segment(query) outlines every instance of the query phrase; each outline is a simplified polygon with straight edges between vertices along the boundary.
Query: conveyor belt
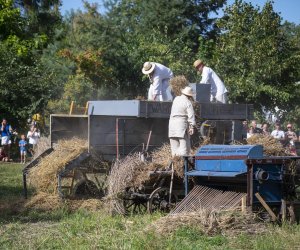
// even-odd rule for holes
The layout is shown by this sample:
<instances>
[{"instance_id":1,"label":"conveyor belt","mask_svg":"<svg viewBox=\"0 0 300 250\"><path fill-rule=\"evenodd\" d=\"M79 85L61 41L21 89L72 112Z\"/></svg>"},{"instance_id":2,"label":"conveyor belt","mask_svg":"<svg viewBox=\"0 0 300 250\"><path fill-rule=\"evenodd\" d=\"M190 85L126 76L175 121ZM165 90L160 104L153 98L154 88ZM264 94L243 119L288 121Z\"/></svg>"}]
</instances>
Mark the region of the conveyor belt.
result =
<instances>
[{"instance_id":1,"label":"conveyor belt","mask_svg":"<svg viewBox=\"0 0 300 250\"><path fill-rule=\"evenodd\" d=\"M197 185L193 189L175 208L170 214L175 214L185 212L195 212L201 209L212 210L224 210L236 207L240 204L242 197L246 196L246 193L237 192L231 191L225 191L209 187Z\"/></svg>"}]
</instances>

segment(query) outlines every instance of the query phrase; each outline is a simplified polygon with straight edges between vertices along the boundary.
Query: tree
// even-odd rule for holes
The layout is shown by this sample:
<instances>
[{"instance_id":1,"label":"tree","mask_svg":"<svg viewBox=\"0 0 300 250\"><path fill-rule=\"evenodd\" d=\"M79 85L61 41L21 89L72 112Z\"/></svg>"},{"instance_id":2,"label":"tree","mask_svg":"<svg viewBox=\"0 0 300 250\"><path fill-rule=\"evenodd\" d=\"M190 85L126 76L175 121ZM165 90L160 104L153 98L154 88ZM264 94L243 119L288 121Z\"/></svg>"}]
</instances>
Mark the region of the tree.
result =
<instances>
[{"instance_id":1,"label":"tree","mask_svg":"<svg viewBox=\"0 0 300 250\"><path fill-rule=\"evenodd\" d=\"M112 56L108 58L116 79L118 79L120 90L129 97L134 97L134 92L137 94L144 94L146 89L149 84L148 79L144 78L141 72L141 69L144 62L149 60L159 62L171 68L175 74L185 74L190 80L194 80L194 75L191 65L195 59L194 55L197 50L200 36L208 38L214 39L217 33L215 25L215 19L210 17L210 13L215 12L224 5L225 0L213 1L204 0L190 1L177 0L167 1L146 1L125 0L121 1L106 1L106 5L108 9L106 22L107 20L106 38L106 44L110 44L108 51Z\"/></svg>"},{"instance_id":2,"label":"tree","mask_svg":"<svg viewBox=\"0 0 300 250\"><path fill-rule=\"evenodd\" d=\"M224 17L217 24L222 31L216 45L214 57L210 62L214 64L217 71L224 79L229 91L229 97L232 102L243 103L254 103L256 110L262 111L262 108L275 112L275 107L286 111L291 108L291 104L295 96L295 90L299 86L294 84L299 78L298 70L299 66L299 60L297 60L299 52L293 43L289 41L282 30L281 19L279 15L273 11L272 2L267 2L261 10L259 7L253 7L251 3L248 3L238 0L231 6L226 8Z\"/></svg>"},{"instance_id":3,"label":"tree","mask_svg":"<svg viewBox=\"0 0 300 250\"><path fill-rule=\"evenodd\" d=\"M51 32L54 28L51 23L41 25L41 21L36 20L36 27L45 27L45 29L32 29L30 19L28 13L17 4L20 3L32 3L29 1L0 0L0 29L1 31L0 40L0 109L1 115L5 116L14 123L15 126L19 127L24 125L28 117L38 112L43 112L48 100L53 95L52 86L56 86L53 81L53 74L45 67L40 62L41 54L43 50L51 40ZM44 14L52 10L46 8L46 7L42 10ZM48 2L46 1L38 1L39 5Z\"/></svg>"}]
</instances>

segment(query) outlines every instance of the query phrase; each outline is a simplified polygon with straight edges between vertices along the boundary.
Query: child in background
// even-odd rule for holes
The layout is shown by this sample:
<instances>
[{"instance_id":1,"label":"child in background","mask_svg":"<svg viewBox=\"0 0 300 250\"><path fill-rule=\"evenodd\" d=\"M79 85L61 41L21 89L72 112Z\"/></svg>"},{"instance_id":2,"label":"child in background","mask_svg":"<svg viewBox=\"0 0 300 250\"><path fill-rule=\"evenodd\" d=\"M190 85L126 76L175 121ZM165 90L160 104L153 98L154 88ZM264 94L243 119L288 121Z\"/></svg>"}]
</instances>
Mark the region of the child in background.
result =
<instances>
[{"instance_id":1,"label":"child in background","mask_svg":"<svg viewBox=\"0 0 300 250\"><path fill-rule=\"evenodd\" d=\"M21 162L19 163L25 163L26 159L26 148L27 142L24 134L21 135L21 140L19 142L19 146L20 150Z\"/></svg>"},{"instance_id":2,"label":"child in background","mask_svg":"<svg viewBox=\"0 0 300 250\"><path fill-rule=\"evenodd\" d=\"M0 161L7 162L8 161L8 157L3 148L1 146L0 151Z\"/></svg>"}]
</instances>

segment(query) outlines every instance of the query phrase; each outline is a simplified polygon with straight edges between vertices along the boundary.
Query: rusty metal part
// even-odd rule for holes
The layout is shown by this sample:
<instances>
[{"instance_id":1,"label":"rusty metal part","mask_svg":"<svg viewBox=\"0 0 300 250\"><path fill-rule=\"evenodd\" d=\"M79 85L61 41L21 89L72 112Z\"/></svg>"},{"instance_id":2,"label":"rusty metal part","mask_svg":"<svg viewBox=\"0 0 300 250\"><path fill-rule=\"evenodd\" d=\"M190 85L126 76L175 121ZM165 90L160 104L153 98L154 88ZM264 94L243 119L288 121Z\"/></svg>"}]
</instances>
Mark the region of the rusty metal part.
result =
<instances>
[{"instance_id":1,"label":"rusty metal part","mask_svg":"<svg viewBox=\"0 0 300 250\"><path fill-rule=\"evenodd\" d=\"M204 186L197 185L193 189L176 207L170 214L175 214L185 212L195 212L201 209L211 210L215 210L215 209L219 210L228 209L236 207L241 204L241 199L247 194L245 193L230 191L226 191Z\"/></svg>"}]
</instances>

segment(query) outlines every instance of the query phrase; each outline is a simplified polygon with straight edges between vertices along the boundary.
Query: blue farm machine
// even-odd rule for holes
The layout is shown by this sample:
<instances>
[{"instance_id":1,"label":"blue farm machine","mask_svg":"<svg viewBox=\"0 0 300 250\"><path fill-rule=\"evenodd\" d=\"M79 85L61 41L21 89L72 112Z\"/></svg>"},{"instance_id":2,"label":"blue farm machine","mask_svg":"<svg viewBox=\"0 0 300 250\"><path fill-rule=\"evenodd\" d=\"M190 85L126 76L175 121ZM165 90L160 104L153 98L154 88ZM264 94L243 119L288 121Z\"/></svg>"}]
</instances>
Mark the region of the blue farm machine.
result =
<instances>
[{"instance_id":1,"label":"blue farm machine","mask_svg":"<svg viewBox=\"0 0 300 250\"><path fill-rule=\"evenodd\" d=\"M228 209L236 206L240 206L252 211L259 211L262 207L273 221L283 219L295 220L295 206L298 205L300 180L299 176L300 157L285 156L283 157L277 156L267 157L263 155L263 147L260 145L205 145L198 149L195 155L191 157L185 157L185 197L171 213L188 212L196 211L201 208L210 209ZM193 186L192 191L188 190Z\"/></svg>"}]
</instances>

